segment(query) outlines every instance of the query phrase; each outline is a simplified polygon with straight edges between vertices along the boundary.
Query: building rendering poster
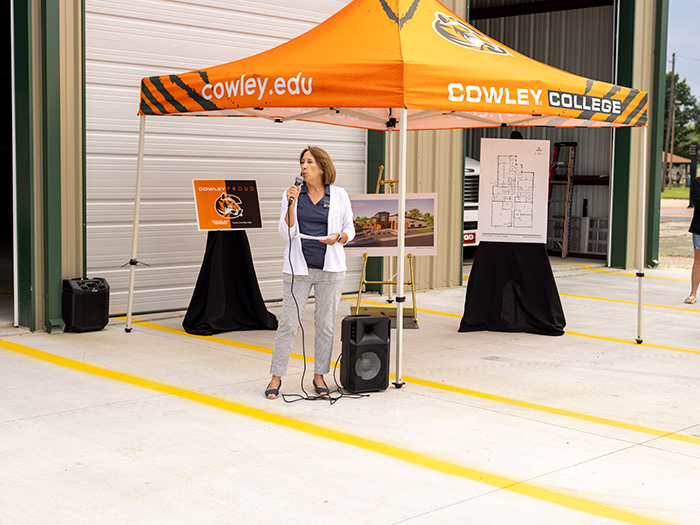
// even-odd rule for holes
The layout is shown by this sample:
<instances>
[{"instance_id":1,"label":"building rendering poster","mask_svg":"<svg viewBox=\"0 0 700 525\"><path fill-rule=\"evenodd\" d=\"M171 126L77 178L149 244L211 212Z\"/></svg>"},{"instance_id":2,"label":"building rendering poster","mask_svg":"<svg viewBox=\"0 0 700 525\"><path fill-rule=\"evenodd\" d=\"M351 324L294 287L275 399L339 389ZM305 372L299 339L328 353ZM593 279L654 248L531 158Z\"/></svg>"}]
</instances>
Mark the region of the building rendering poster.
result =
<instances>
[{"instance_id":1,"label":"building rendering poster","mask_svg":"<svg viewBox=\"0 0 700 525\"><path fill-rule=\"evenodd\" d=\"M354 215L355 239L346 244L346 255L351 256L360 256L366 253L370 256L398 256L398 216L399 194L356 194L350 196ZM405 216L405 253L415 255L437 255L437 193L413 193L406 195Z\"/></svg>"}]
</instances>

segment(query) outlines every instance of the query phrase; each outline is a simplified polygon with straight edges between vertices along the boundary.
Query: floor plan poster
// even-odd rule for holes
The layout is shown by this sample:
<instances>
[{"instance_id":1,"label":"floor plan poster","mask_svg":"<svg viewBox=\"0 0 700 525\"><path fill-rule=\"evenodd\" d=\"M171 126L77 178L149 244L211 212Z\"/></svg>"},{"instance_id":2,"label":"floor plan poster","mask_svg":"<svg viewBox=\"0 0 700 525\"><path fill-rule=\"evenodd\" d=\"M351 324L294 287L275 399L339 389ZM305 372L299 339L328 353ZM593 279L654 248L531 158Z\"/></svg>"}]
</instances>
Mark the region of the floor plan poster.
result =
<instances>
[{"instance_id":1,"label":"floor plan poster","mask_svg":"<svg viewBox=\"0 0 700 525\"><path fill-rule=\"evenodd\" d=\"M481 241L546 243L548 186L550 143L545 140L489 139L483 138L481 144L478 223L477 238Z\"/></svg>"}]
</instances>

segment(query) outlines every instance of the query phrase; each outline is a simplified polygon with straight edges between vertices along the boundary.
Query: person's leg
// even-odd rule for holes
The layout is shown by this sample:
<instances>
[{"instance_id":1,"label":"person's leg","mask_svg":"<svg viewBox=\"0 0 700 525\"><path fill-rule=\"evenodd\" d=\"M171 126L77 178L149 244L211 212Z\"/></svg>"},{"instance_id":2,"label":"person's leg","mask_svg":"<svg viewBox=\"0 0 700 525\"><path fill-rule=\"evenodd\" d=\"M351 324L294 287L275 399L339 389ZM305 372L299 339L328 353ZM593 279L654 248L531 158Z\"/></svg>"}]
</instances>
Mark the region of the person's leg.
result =
<instances>
[{"instance_id":1,"label":"person's leg","mask_svg":"<svg viewBox=\"0 0 700 525\"><path fill-rule=\"evenodd\" d=\"M691 272L691 290L690 297L696 297L700 283L700 234L693 234L694 250L694 259L693 266Z\"/></svg>"},{"instance_id":2,"label":"person's leg","mask_svg":"<svg viewBox=\"0 0 700 525\"><path fill-rule=\"evenodd\" d=\"M326 272L318 270L314 282L315 308L314 320L315 324L315 358L315 365L314 369L316 385L323 386L322 376L330 371L330 361L333 347L335 322L343 284L345 277L345 272Z\"/></svg>"},{"instance_id":3,"label":"person's leg","mask_svg":"<svg viewBox=\"0 0 700 525\"><path fill-rule=\"evenodd\" d=\"M281 377L285 375L292 348L299 325L299 319L302 315L305 307L312 282L310 277L306 275L301 275L294 276L292 285L292 275L283 273L283 299L282 308L274 341L270 372L273 376L268 388L278 388L281 381Z\"/></svg>"}]
</instances>

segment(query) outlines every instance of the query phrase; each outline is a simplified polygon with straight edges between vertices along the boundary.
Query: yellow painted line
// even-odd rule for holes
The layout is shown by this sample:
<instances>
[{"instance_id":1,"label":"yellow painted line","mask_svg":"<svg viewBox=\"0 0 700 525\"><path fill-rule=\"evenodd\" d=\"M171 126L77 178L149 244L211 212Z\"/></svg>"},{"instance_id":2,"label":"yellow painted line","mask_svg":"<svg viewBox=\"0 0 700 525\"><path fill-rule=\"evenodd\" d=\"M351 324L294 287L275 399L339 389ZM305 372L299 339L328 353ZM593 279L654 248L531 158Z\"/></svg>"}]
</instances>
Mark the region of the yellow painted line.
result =
<instances>
[{"instance_id":1,"label":"yellow painted line","mask_svg":"<svg viewBox=\"0 0 700 525\"><path fill-rule=\"evenodd\" d=\"M472 390L404 376L404 381L421 385L428 387L461 394L496 402L563 416L571 418L652 435L700 445L700 438L673 433L639 425L632 424L601 417L584 414L530 402L494 395Z\"/></svg>"},{"instance_id":2,"label":"yellow painted line","mask_svg":"<svg viewBox=\"0 0 700 525\"><path fill-rule=\"evenodd\" d=\"M431 310L418 308L417 310L420 312L428 313L432 314L445 316L458 318L462 319L463 315L462 313L458 314L456 314Z\"/></svg>"},{"instance_id":3,"label":"yellow painted line","mask_svg":"<svg viewBox=\"0 0 700 525\"><path fill-rule=\"evenodd\" d=\"M614 299L580 295L574 294L561 293L558 295L563 296L572 297L586 299L610 302L620 303L624 304L637 305L637 301L620 300ZM648 307L660 308L667 309L700 313L699 309L688 308L663 305L652 304L648 303L643 303L643 306Z\"/></svg>"},{"instance_id":4,"label":"yellow painted line","mask_svg":"<svg viewBox=\"0 0 700 525\"><path fill-rule=\"evenodd\" d=\"M616 275L629 276L637 278L636 273L624 272L608 270L603 269L599 268L590 268L590 271L594 271ZM674 281L685 282L690 282L690 279L685 279L665 277L659 276L653 276L645 274L645 279L653 279ZM690 272L690 270L687 271Z\"/></svg>"},{"instance_id":5,"label":"yellow painted line","mask_svg":"<svg viewBox=\"0 0 700 525\"><path fill-rule=\"evenodd\" d=\"M270 354L272 354L272 349L266 347L239 342L215 336L204 336L187 333L186 331L149 322L136 320L137 319L132 318L132 322L141 326L152 328L158 330L191 337L199 339L242 348ZM291 354L291 357L296 359L303 360L304 356L297 354ZM313 357L307 356L306 359L307 362L314 362ZM118 317L118 319L126 320L126 317Z\"/></svg>"},{"instance_id":6,"label":"yellow painted line","mask_svg":"<svg viewBox=\"0 0 700 525\"><path fill-rule=\"evenodd\" d=\"M416 378L410 378L403 375L402 380L408 382L442 390L467 395L492 401L568 417L618 428L632 430L642 433L700 445L700 438L678 434L670 432L589 415L552 407L485 393ZM139 325L178 334L212 341L232 346L261 351L271 354L271 349L210 336L196 336L181 330L144 322ZM694 353L700 352L684 349L679 349L646 343L639 345L632 341L595 336L567 331L566 334L576 336L592 338L655 348L672 349ZM293 354L294 359L303 359L299 354ZM339 366L338 362L331 364L335 367ZM313 360L308 356L306 360ZM395 380L395 375L391 375Z\"/></svg>"},{"instance_id":7,"label":"yellow painted line","mask_svg":"<svg viewBox=\"0 0 700 525\"><path fill-rule=\"evenodd\" d=\"M614 299L580 295L576 294L558 293L562 296L578 298L633 305L637 305L637 301L620 300ZM643 303L643 307L649 307L666 309L691 312L696 313L700 313L700 309L689 308ZM458 318L462 318L463 313L457 314L432 310L418 308L417 311L432 314ZM386 305L386 303L367 300L362 300L361 303L381 306ZM356 299L348 296L342 296L343 299L356 301Z\"/></svg>"},{"instance_id":8,"label":"yellow painted line","mask_svg":"<svg viewBox=\"0 0 700 525\"><path fill-rule=\"evenodd\" d=\"M589 514L633 524L664 524L669 522L657 520L605 505L600 503L502 476L489 473L453 463L386 443L343 432L241 404L154 381L68 359L25 346L0 340L0 346L12 351L20 353L62 366L185 399L309 434L316 437L320 437L389 457L438 472L471 480Z\"/></svg>"},{"instance_id":9,"label":"yellow painted line","mask_svg":"<svg viewBox=\"0 0 700 525\"><path fill-rule=\"evenodd\" d=\"M577 263L558 262L554 262L550 261L551 264L558 265L575 266L579 266L583 269L591 269L591 264Z\"/></svg>"},{"instance_id":10,"label":"yellow painted line","mask_svg":"<svg viewBox=\"0 0 700 525\"><path fill-rule=\"evenodd\" d=\"M675 351L696 354L700 354L700 351L696 350L686 349L686 348L642 342L641 344L636 343L636 341L610 337L582 333L569 331L568 330L564 332L568 335L612 342L628 344L640 347L644 347Z\"/></svg>"},{"instance_id":11,"label":"yellow painted line","mask_svg":"<svg viewBox=\"0 0 700 525\"><path fill-rule=\"evenodd\" d=\"M454 314L450 313L431 310L418 308L417 311L420 312L429 313L437 315L447 316L452 317L461 318L464 314ZM367 300L362 300L361 303L379 306L385 306L389 303ZM358 299L347 296L343 296L340 298L347 300L357 301Z\"/></svg>"}]
</instances>

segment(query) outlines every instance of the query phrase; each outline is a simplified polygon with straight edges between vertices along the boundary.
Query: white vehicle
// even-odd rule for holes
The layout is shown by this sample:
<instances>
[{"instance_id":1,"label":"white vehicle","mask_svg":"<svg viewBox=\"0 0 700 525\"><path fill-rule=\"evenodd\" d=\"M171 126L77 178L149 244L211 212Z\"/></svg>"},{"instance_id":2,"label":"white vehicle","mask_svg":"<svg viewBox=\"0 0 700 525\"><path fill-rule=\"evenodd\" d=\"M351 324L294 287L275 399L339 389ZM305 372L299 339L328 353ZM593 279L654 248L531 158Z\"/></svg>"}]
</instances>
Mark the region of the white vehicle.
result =
<instances>
[{"instance_id":1,"label":"white vehicle","mask_svg":"<svg viewBox=\"0 0 700 525\"><path fill-rule=\"evenodd\" d=\"M480 162L469 157L465 157L464 182L464 215L463 238L463 248L472 247L476 247L479 243L477 236L478 212L479 183L480 167Z\"/></svg>"}]
</instances>

